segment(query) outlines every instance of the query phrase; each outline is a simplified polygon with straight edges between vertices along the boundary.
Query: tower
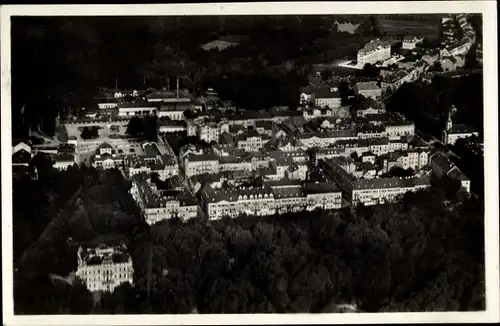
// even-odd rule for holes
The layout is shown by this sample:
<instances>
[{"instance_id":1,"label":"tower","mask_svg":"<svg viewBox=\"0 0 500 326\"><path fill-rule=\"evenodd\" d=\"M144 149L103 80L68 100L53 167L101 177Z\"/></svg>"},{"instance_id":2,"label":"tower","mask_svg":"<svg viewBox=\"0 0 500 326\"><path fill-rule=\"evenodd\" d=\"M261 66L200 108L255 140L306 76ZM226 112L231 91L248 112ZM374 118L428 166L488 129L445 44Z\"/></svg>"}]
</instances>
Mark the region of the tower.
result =
<instances>
[{"instance_id":1,"label":"tower","mask_svg":"<svg viewBox=\"0 0 500 326\"><path fill-rule=\"evenodd\" d=\"M448 116L448 117L446 125L446 131L452 130L451 129L453 125L452 118L453 113L457 110L456 109L453 104L449 109Z\"/></svg>"}]
</instances>

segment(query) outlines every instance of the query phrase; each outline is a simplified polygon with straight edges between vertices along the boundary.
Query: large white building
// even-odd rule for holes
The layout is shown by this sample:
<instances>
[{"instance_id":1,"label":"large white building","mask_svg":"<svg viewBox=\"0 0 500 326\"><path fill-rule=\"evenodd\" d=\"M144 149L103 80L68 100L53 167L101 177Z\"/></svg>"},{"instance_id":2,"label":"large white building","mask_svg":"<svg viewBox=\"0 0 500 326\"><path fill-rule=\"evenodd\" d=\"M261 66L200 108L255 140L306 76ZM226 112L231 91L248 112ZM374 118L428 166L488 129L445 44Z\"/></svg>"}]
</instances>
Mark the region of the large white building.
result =
<instances>
[{"instance_id":1,"label":"large white building","mask_svg":"<svg viewBox=\"0 0 500 326\"><path fill-rule=\"evenodd\" d=\"M324 209L336 209L341 207L342 201L342 195L340 190L333 185L328 183L308 184L303 185L299 182L291 180L284 180L282 181L268 182L261 187L239 187L234 189L216 190L211 187L207 186L201 189L203 207L205 210L209 219L219 219L225 216L232 217L237 217L242 214L264 216L305 210Z\"/></svg>"},{"instance_id":2,"label":"large white building","mask_svg":"<svg viewBox=\"0 0 500 326\"><path fill-rule=\"evenodd\" d=\"M385 61L391 57L391 43L378 39L371 41L365 45L362 49L358 50L357 59L358 65L362 67L366 64L374 64L380 61Z\"/></svg>"},{"instance_id":3,"label":"large white building","mask_svg":"<svg viewBox=\"0 0 500 326\"><path fill-rule=\"evenodd\" d=\"M139 175L133 178L132 186L130 190L131 195L137 203L144 215L146 222L151 225L166 219L177 217L184 221L194 218L198 216L198 206L194 197L185 191L173 190L162 191L157 189L154 184L149 184L144 176Z\"/></svg>"},{"instance_id":4,"label":"large white building","mask_svg":"<svg viewBox=\"0 0 500 326\"><path fill-rule=\"evenodd\" d=\"M126 282L133 284L133 274L134 272L131 258L124 246L110 247L103 245L92 248L88 247L86 248L80 247L77 254L78 262L78 267L76 275L81 278L90 292L100 291L113 292L116 287Z\"/></svg>"},{"instance_id":5,"label":"large white building","mask_svg":"<svg viewBox=\"0 0 500 326\"><path fill-rule=\"evenodd\" d=\"M134 103L136 102L132 103L120 103L118 106L118 115L123 117L139 115L146 115L153 114L158 112L158 106L154 103L152 104L140 102Z\"/></svg>"}]
</instances>

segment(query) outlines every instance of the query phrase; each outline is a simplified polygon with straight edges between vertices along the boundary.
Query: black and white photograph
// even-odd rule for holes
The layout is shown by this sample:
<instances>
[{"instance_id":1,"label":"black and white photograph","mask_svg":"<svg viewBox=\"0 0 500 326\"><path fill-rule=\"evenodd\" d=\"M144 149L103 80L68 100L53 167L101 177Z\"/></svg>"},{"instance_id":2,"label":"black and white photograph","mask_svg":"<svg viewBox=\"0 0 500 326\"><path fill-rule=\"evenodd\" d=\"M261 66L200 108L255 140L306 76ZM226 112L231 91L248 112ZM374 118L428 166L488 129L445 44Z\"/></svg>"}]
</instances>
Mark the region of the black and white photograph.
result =
<instances>
[{"instance_id":1,"label":"black and white photograph","mask_svg":"<svg viewBox=\"0 0 500 326\"><path fill-rule=\"evenodd\" d=\"M326 9L305 3L236 4L145 5L127 9L127 5L93 6L33 6L2 7L2 233L4 325L179 324L349 322L348 315L359 322L389 315L398 320L447 321L453 311L455 321L494 321L499 319L498 220L498 135L496 3L491 1L417 2L391 10L391 3L340 3L323 3Z\"/></svg>"}]
</instances>

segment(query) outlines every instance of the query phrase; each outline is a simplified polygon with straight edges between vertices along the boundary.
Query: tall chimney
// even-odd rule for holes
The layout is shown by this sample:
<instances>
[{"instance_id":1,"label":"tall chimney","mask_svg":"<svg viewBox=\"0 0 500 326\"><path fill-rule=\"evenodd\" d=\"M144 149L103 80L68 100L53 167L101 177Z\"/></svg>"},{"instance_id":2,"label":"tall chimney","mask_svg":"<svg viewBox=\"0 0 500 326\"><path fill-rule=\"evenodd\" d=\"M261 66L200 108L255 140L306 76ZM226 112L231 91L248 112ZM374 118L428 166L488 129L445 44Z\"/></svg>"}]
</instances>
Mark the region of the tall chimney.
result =
<instances>
[{"instance_id":1,"label":"tall chimney","mask_svg":"<svg viewBox=\"0 0 500 326\"><path fill-rule=\"evenodd\" d=\"M179 98L179 77L177 76L176 91L176 97Z\"/></svg>"}]
</instances>

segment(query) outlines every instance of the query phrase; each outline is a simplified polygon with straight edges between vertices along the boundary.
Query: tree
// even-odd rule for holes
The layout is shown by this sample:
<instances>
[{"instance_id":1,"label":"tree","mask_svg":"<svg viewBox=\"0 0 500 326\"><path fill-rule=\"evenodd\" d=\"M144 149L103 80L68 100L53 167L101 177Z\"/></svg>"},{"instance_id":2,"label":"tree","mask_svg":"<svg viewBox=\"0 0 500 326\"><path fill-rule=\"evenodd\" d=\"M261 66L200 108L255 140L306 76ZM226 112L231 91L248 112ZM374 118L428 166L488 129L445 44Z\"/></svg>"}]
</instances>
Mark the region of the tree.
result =
<instances>
[{"instance_id":1,"label":"tree","mask_svg":"<svg viewBox=\"0 0 500 326\"><path fill-rule=\"evenodd\" d=\"M321 76L323 81L328 81L331 77L332 79L333 74L332 70L328 69L326 69L321 72Z\"/></svg>"},{"instance_id":2,"label":"tree","mask_svg":"<svg viewBox=\"0 0 500 326\"><path fill-rule=\"evenodd\" d=\"M441 62L440 61L436 61L432 66L430 69L430 71L442 72L443 70L441 64Z\"/></svg>"},{"instance_id":3,"label":"tree","mask_svg":"<svg viewBox=\"0 0 500 326\"><path fill-rule=\"evenodd\" d=\"M99 136L98 132L98 128L94 126L90 126L92 127L84 127L82 131L80 136L84 139L86 139L84 140L96 138Z\"/></svg>"}]
</instances>

